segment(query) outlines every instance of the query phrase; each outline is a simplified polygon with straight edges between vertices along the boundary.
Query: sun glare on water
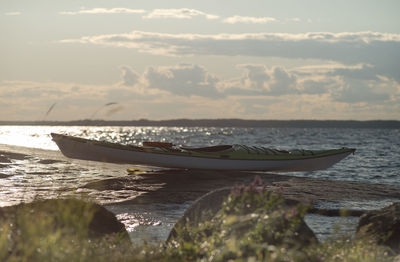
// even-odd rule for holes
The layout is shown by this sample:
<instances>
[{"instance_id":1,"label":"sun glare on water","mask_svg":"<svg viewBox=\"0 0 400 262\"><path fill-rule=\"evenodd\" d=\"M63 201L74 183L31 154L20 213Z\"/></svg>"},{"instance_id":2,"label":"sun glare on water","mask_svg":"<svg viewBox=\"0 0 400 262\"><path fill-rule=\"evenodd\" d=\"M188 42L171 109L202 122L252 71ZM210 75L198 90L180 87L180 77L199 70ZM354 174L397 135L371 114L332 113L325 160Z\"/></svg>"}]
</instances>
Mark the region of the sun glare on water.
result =
<instances>
[{"instance_id":1,"label":"sun glare on water","mask_svg":"<svg viewBox=\"0 0 400 262\"><path fill-rule=\"evenodd\" d=\"M58 150L58 148L51 138L50 134L53 132L63 132L63 127L45 126L0 126L0 144L12 145L25 147L32 148L36 148L52 150Z\"/></svg>"}]
</instances>

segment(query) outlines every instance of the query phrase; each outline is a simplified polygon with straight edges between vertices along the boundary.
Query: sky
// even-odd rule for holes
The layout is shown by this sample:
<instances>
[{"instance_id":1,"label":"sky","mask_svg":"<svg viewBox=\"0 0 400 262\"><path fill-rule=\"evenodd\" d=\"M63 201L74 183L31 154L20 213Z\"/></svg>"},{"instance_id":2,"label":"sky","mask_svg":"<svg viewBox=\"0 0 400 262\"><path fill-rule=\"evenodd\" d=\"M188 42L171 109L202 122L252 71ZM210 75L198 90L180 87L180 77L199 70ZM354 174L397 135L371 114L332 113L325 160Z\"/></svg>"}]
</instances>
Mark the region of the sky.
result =
<instances>
[{"instance_id":1,"label":"sky","mask_svg":"<svg viewBox=\"0 0 400 262\"><path fill-rule=\"evenodd\" d=\"M157 120L183 118L230 118L290 120L294 119L341 120L365 120L380 119L400 120L400 0L371 0L284 0L210 1L172 0L166 1L88 0L84 1L24 0L0 2L0 120L74 120L85 119L130 120L143 118Z\"/></svg>"}]
</instances>

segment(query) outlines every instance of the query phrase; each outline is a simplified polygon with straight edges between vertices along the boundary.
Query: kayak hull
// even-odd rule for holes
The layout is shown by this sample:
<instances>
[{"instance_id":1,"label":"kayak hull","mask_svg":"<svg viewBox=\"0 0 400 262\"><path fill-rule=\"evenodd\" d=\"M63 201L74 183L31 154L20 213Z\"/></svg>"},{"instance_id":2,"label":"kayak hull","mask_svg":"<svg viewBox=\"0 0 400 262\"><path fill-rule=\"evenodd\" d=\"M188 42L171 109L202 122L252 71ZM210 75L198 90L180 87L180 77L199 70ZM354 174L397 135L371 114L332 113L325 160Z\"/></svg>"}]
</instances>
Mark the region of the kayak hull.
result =
<instances>
[{"instance_id":1,"label":"kayak hull","mask_svg":"<svg viewBox=\"0 0 400 262\"><path fill-rule=\"evenodd\" d=\"M136 150L140 147L132 147L127 146L121 147L114 147L106 144L104 145L97 142L92 143L91 140L79 139L64 135L52 134L53 140L58 146L63 155L70 158L113 163L145 165L171 168L194 169L231 170L256 171L291 172L298 171L311 171L325 169L340 161L355 151L353 148L339 153L329 155L312 157L301 159L281 159L277 160L253 159L232 159L199 157L186 155L159 153Z\"/></svg>"}]
</instances>

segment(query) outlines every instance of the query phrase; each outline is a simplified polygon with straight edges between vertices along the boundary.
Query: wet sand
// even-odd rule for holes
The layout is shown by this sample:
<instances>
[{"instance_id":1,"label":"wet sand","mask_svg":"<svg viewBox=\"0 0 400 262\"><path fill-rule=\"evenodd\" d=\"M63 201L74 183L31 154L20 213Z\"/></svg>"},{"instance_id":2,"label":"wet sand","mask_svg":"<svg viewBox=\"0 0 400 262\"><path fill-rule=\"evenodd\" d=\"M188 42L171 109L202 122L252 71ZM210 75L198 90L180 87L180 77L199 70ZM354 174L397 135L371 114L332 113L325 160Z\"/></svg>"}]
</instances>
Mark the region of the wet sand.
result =
<instances>
[{"instance_id":1,"label":"wet sand","mask_svg":"<svg viewBox=\"0 0 400 262\"><path fill-rule=\"evenodd\" d=\"M0 145L0 205L13 205L23 201L27 202L39 198L69 197L73 196L80 197L84 196L98 203L105 205L112 211L130 228L134 238L141 238L146 234L150 241L160 239L167 236L170 228L192 201L213 190L223 187L247 184L251 182L255 176L259 176L268 188L276 192L280 192L286 197L322 206L326 203L342 203L348 201L353 201L361 203L385 203L389 201L400 201L400 188L381 185L298 177L293 173L289 175L265 173L229 171L163 169L149 167L126 165L121 165L69 159L65 157L58 151L36 149L4 145ZM143 171L130 174L125 169L134 167Z\"/></svg>"}]
</instances>

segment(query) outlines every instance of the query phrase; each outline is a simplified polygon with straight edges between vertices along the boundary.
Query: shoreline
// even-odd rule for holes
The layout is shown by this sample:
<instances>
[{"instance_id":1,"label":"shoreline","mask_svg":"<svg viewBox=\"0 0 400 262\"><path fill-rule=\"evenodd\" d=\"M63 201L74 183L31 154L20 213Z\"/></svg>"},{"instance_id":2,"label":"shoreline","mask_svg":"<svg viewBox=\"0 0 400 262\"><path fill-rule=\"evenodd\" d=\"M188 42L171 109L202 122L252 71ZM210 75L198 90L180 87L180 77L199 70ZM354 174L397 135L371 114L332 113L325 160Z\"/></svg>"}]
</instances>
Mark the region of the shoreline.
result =
<instances>
[{"instance_id":1,"label":"shoreline","mask_svg":"<svg viewBox=\"0 0 400 262\"><path fill-rule=\"evenodd\" d=\"M19 202L30 202L36 198L85 197L104 206L115 214L126 226L130 232L131 238L137 241L148 238L149 243L159 241L168 235L169 230L194 200L215 189L250 183L256 175L261 178L264 184L269 190L282 193L284 197L299 200L307 204L312 203L317 207L323 209L337 209L344 208L360 210L370 210L380 208L394 202L400 201L400 188L379 184L368 184L356 182L330 180L295 176L295 173L285 174L278 174L255 172L164 169L141 166L123 165L71 159L65 157L58 151L22 147L0 144L0 155L4 161L8 159L10 163L3 163L0 172L6 175L2 180L0 202L16 198L12 204L16 204L19 196L23 197ZM126 169L134 167L141 170L133 174L128 174ZM11 187L21 180L26 180L26 184L21 184L18 189ZM36 188L32 183L43 178L44 185L38 184ZM7 183L4 182L9 182L9 192L5 194ZM7 174L7 170L15 174ZM322 226L327 227L323 221Z\"/></svg>"},{"instance_id":2,"label":"shoreline","mask_svg":"<svg viewBox=\"0 0 400 262\"><path fill-rule=\"evenodd\" d=\"M4 144L0 144L0 155L9 154L12 161L15 154L20 155L16 160L20 160L21 156L29 161L29 159L50 166L57 163L76 164L86 168L101 169L107 177L110 173L118 173L115 177L110 176L106 179L96 179L79 188L92 188L98 191L111 189L116 190L132 190L136 189L147 194L141 198L148 198L147 203L153 199L163 199L164 195L175 192L179 201L192 201L194 197L220 187L232 186L245 182L249 182L255 176L259 175L271 190L283 190L284 195L289 198L301 199L305 201L332 201L357 199L362 200L381 200L391 198L400 199L400 188L381 184L370 184L351 181L342 181L296 176L296 173L281 173L234 171L196 170L169 169L145 166L139 166L128 164L116 164L82 160L72 159L63 156L60 151L24 147ZM135 166L140 170L136 175L128 174L126 170ZM183 192L193 190L193 194L184 195ZM182 182L189 183L182 186ZM119 203L132 201L128 200ZM171 199L167 201L175 202Z\"/></svg>"},{"instance_id":3,"label":"shoreline","mask_svg":"<svg viewBox=\"0 0 400 262\"><path fill-rule=\"evenodd\" d=\"M35 125L38 126L42 125L51 126L152 126L159 127L163 126L168 127L250 127L291 128L390 128L395 129L400 128L400 120L309 120L305 119L297 120L267 120L245 119L178 119L156 120L143 119L135 120L103 120L81 119L83 120L59 121L0 121L0 126L4 126L8 125L17 126Z\"/></svg>"}]
</instances>

